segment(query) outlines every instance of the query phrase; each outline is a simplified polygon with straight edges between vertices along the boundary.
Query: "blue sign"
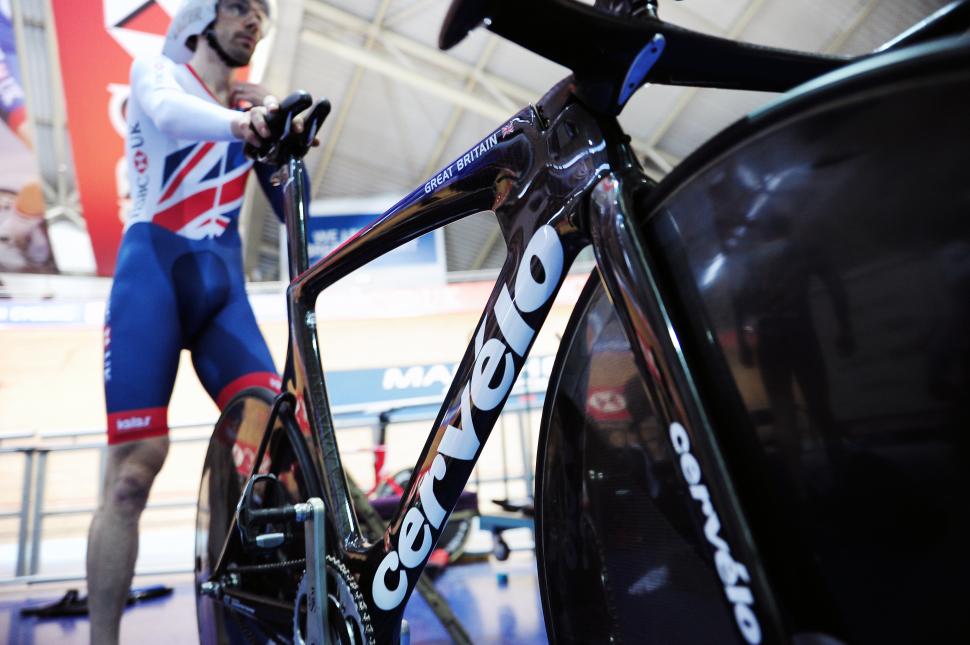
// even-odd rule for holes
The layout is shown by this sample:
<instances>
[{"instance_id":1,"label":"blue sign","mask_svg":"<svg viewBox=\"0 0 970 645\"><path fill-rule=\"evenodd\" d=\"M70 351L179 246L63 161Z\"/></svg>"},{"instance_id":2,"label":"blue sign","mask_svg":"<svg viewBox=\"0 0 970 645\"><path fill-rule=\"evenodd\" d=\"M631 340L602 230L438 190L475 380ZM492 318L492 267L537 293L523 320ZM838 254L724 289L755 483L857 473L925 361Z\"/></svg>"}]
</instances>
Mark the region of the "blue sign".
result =
<instances>
[{"instance_id":1,"label":"blue sign","mask_svg":"<svg viewBox=\"0 0 970 645\"><path fill-rule=\"evenodd\" d=\"M309 235L308 246L310 263L318 261L366 226L376 220L379 215L370 213L317 215L311 214L309 221ZM374 268L396 268L404 266L435 266L438 262L437 246L434 231L405 244L368 265Z\"/></svg>"}]
</instances>

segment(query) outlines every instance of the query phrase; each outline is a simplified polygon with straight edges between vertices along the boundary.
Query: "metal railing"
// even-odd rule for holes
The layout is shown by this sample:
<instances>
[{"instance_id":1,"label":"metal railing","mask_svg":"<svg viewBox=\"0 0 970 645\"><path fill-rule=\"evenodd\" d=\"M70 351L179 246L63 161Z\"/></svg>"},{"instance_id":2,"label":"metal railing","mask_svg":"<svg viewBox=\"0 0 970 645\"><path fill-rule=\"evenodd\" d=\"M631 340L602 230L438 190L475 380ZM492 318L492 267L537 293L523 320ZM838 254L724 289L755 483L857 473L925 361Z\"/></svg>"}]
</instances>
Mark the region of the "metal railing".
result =
<instances>
[{"instance_id":1,"label":"metal railing","mask_svg":"<svg viewBox=\"0 0 970 645\"><path fill-rule=\"evenodd\" d=\"M13 577L0 578L0 585L76 580L83 579L84 575L39 575L44 519L51 517L90 515L98 509L96 505L61 507L50 509L45 505L49 457L54 454L89 451L98 451L98 499L102 494L108 451L104 429L82 429L39 433L19 432L0 435L0 456L20 454L24 460L20 509L0 512L0 520L18 518L17 555ZM504 483L507 491L510 482L522 481L526 491L533 491L534 463L531 426L533 414L541 412L542 394L522 393L512 396L501 417L502 424L513 417L517 425L523 472L509 475L506 432L500 432L503 476L481 478L477 467L470 485ZM335 409L334 420L337 431L376 428L380 425L434 421L440 399L426 399L402 403L391 408L375 406ZM187 444L208 442L215 421L170 425L171 444ZM149 501L145 510L194 508L197 502L194 498L183 500ZM184 568L157 570L137 570L136 575L166 573L186 573L192 570L187 564ZM41 442L34 445L10 447L3 447L2 443L29 439ZM98 440L78 441L100 435Z\"/></svg>"}]
</instances>

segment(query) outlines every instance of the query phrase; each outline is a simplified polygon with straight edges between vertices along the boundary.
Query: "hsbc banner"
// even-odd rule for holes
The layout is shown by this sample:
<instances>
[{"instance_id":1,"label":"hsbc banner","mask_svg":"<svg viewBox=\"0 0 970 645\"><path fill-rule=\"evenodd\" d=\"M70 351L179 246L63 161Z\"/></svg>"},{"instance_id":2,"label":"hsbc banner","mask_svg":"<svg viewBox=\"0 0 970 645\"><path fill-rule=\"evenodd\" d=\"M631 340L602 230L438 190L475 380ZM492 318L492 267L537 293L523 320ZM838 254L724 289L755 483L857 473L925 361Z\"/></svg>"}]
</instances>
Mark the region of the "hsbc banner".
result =
<instances>
[{"instance_id":1,"label":"hsbc banner","mask_svg":"<svg viewBox=\"0 0 970 645\"><path fill-rule=\"evenodd\" d=\"M18 272L51 273L56 271L44 217L46 209L40 181L37 161L33 151L33 137L27 115L20 65L9 0L0 0L0 117L3 121L0 131L0 272Z\"/></svg>"},{"instance_id":2,"label":"hsbc banner","mask_svg":"<svg viewBox=\"0 0 970 645\"><path fill-rule=\"evenodd\" d=\"M125 121L124 108L129 92L129 72L132 59L138 55L160 52L170 15L180 0L161 2L138 0L104 0L100 2L79 2L75 0L52 0L55 26L81 206L87 223L99 275L112 276L121 235L128 190L124 154Z\"/></svg>"}]
</instances>

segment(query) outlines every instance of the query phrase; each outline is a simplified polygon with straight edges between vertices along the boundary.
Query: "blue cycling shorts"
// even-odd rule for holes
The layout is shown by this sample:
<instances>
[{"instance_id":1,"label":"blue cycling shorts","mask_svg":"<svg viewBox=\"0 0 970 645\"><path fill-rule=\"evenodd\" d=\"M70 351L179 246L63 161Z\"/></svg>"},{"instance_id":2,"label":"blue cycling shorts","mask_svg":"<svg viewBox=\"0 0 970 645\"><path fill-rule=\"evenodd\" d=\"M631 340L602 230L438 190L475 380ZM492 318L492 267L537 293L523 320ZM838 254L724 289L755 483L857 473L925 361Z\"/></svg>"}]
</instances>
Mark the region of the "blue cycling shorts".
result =
<instances>
[{"instance_id":1,"label":"blue cycling shorts","mask_svg":"<svg viewBox=\"0 0 970 645\"><path fill-rule=\"evenodd\" d=\"M182 349L189 349L197 376L221 410L237 392L256 385L279 391L280 379L245 292L237 218L233 219L226 231L215 239L191 240L151 223L136 223L127 230L122 241L107 310L104 333L104 373L109 445L164 435L168 433L167 412Z\"/></svg>"}]
</instances>

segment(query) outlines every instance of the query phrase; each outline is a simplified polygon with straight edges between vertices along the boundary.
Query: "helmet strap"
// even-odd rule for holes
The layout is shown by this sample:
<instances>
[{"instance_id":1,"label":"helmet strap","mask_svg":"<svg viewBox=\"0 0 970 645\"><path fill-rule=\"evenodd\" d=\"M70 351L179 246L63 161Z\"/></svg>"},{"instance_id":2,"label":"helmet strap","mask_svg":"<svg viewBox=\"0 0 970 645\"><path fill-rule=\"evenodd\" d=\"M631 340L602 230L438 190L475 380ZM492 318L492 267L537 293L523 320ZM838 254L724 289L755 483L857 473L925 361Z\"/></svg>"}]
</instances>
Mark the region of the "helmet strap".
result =
<instances>
[{"instance_id":1,"label":"helmet strap","mask_svg":"<svg viewBox=\"0 0 970 645\"><path fill-rule=\"evenodd\" d=\"M245 61L241 61L230 56L218 42L213 29L209 28L205 30L204 35L209 45L217 54L224 64L232 68L237 68L246 66L249 62Z\"/></svg>"}]
</instances>

